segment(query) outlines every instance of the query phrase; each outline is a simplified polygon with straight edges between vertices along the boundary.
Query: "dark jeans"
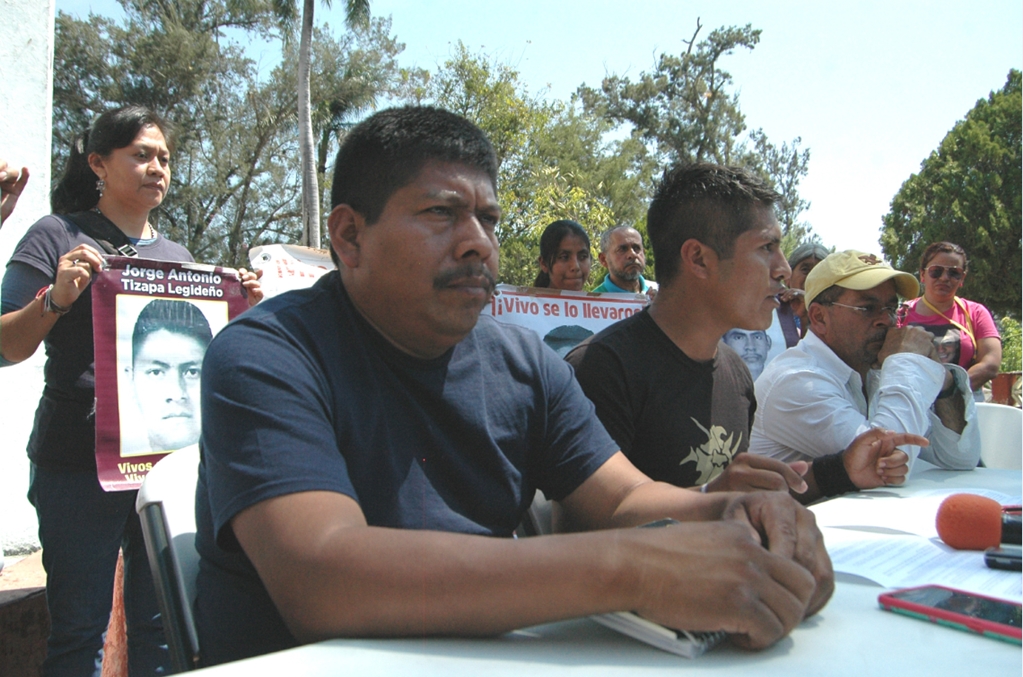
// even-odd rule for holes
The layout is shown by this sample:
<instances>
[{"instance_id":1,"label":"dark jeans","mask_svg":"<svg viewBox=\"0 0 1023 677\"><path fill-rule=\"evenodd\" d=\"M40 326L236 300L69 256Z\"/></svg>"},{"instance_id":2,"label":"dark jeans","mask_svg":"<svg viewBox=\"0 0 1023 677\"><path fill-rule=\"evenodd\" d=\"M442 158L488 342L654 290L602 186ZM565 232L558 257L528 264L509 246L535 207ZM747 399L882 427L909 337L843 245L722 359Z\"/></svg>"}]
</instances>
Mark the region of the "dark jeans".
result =
<instances>
[{"instance_id":1,"label":"dark jeans","mask_svg":"<svg viewBox=\"0 0 1023 677\"><path fill-rule=\"evenodd\" d=\"M28 498L37 511L43 563L47 576L47 601L51 624L43 673L48 677L100 675L103 642L110 615L118 550L122 548L124 557L124 601L127 630L129 669L131 676L165 674L170 663L140 525L134 506L137 491L104 492L94 472L54 471L33 465Z\"/></svg>"}]
</instances>

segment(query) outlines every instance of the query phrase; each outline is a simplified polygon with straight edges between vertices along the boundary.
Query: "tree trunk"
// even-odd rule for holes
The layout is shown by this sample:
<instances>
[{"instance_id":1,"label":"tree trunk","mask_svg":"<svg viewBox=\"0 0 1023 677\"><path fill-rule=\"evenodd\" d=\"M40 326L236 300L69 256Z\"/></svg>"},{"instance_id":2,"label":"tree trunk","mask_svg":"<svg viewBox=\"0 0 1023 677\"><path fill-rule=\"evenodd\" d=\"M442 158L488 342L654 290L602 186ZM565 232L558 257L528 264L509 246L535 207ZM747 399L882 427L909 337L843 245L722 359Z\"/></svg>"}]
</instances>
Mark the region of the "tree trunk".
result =
<instances>
[{"instance_id":1,"label":"tree trunk","mask_svg":"<svg viewBox=\"0 0 1023 677\"><path fill-rule=\"evenodd\" d=\"M298 87L298 109L302 183L303 243L314 248L320 248L320 230L318 198L319 194L316 167L314 160L314 146L311 119L310 93L311 47L315 0L304 0L299 58Z\"/></svg>"}]
</instances>

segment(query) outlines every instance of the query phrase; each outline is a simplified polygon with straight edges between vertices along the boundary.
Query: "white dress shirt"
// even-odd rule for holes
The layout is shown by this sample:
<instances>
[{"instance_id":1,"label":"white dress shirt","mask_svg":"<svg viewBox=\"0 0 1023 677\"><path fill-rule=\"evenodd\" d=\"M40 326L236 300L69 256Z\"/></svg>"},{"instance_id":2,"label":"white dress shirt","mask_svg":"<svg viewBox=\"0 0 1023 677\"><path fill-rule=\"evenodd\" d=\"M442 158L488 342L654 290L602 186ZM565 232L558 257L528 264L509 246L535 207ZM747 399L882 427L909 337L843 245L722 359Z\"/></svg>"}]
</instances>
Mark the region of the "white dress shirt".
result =
<instances>
[{"instance_id":1,"label":"white dress shirt","mask_svg":"<svg viewBox=\"0 0 1023 677\"><path fill-rule=\"evenodd\" d=\"M927 357L911 353L897 353L885 358L881 369L868 372L865 399L860 375L846 364L816 335L810 332L801 341L769 364L755 384L757 408L748 451L786 461L806 460L843 451L857 435L875 427L927 436L930 447L902 446L910 457L910 467L917 456L944 469L971 469L976 467L980 454L980 436L976 421L976 409L965 370L957 365L943 365ZM960 396L964 399L967 424L961 435L945 427L931 407L942 388L946 369L952 370Z\"/></svg>"}]
</instances>

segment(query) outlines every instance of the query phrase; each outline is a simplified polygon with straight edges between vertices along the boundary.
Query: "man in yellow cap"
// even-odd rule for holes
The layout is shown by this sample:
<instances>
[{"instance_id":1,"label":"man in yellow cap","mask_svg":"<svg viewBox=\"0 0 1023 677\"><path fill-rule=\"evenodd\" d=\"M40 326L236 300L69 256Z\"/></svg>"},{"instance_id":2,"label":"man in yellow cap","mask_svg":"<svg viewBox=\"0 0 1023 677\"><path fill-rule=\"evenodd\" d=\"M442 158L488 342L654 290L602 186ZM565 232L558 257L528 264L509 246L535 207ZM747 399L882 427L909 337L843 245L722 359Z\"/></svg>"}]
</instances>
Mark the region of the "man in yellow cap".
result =
<instances>
[{"instance_id":1,"label":"man in yellow cap","mask_svg":"<svg viewBox=\"0 0 1023 677\"><path fill-rule=\"evenodd\" d=\"M788 461L817 459L843 451L855 436L873 427L928 436L930 447L906 447L907 472L917 456L946 469L970 469L977 466L980 450L979 432L967 374L960 366L941 364L930 334L915 327L896 328L899 297L912 298L918 296L918 283L912 275L895 270L872 254L851 250L831 254L812 270L804 282L810 327L805 339L770 363L755 384L757 407L749 451ZM814 476L835 487L848 491L876 486L833 457L817 461Z\"/></svg>"}]
</instances>

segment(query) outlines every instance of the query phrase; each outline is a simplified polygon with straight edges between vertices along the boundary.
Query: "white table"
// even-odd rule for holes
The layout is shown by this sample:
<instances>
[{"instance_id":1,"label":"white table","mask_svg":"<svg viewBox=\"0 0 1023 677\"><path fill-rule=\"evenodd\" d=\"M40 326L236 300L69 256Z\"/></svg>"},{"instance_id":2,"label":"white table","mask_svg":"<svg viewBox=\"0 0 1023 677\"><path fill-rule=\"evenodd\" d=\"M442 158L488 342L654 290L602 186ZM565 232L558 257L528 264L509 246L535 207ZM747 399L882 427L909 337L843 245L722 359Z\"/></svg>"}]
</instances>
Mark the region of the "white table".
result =
<instances>
[{"instance_id":1,"label":"white table","mask_svg":"<svg viewBox=\"0 0 1023 677\"><path fill-rule=\"evenodd\" d=\"M729 669L760 677L823 677L833 675L891 675L901 677L919 675L972 675L991 677L1021 674L1021 647L879 610L876 599L883 588L858 578L838 574L835 594L823 611L800 625L788 636L769 649L753 653L725 645L691 661L658 650L607 629L587 619L542 625L491 639L334 640L208 669L202 673L222 677L258 674L305 675L407 675L449 677L456 675L496 677L507 675L639 675L656 674L719 675ZM981 469L973 472L915 471L909 487L883 490L903 495L943 487L981 487L1019 495L1022 475L1018 472ZM864 496L836 500L862 501Z\"/></svg>"}]
</instances>

